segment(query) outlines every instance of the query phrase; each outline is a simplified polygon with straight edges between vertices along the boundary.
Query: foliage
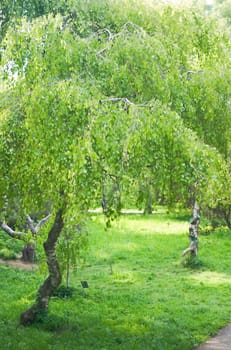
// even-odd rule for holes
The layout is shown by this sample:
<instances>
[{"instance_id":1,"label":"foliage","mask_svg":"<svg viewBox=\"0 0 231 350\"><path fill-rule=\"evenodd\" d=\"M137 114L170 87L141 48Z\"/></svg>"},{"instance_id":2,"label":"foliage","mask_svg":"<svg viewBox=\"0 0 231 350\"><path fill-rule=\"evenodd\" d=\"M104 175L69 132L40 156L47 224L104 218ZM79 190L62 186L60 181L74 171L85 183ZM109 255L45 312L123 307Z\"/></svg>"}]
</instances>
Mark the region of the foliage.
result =
<instances>
[{"instance_id":1,"label":"foliage","mask_svg":"<svg viewBox=\"0 0 231 350\"><path fill-rule=\"evenodd\" d=\"M91 207L99 205L105 198L107 203L105 213L109 222L117 216L123 205L123 198L132 193L140 204L147 199L147 193L151 194L153 204L190 206L196 197L201 207L230 208L230 147L231 131L230 108L230 41L214 20L195 11L173 9L169 6L150 8L146 2L129 1L58 1L56 5L51 1L35 2L29 7L24 6L28 2L17 2L19 12L15 11L16 20L2 36L0 79L5 83L1 89L0 122L0 173L0 222L9 217L17 202L18 223L25 213L51 211L54 217L61 212L60 222L64 222L64 236L60 238L60 244L67 247L63 261L72 261L73 254L65 238ZM78 252L85 239L76 241L76 237L70 243ZM8 11L10 1L5 1ZM142 188L143 196L138 192Z\"/></svg>"},{"instance_id":2,"label":"foliage","mask_svg":"<svg viewBox=\"0 0 231 350\"><path fill-rule=\"evenodd\" d=\"M10 239L12 238L6 238L6 234L1 231L0 232L0 257L4 259L14 259L18 257L21 253L23 245L23 243L19 241Z\"/></svg>"},{"instance_id":3,"label":"foliage","mask_svg":"<svg viewBox=\"0 0 231 350\"><path fill-rule=\"evenodd\" d=\"M215 3L215 13L217 13L220 17L225 19L226 20L228 25L230 26L231 22L231 4L230 0L216 0Z\"/></svg>"},{"instance_id":4,"label":"foliage","mask_svg":"<svg viewBox=\"0 0 231 350\"><path fill-rule=\"evenodd\" d=\"M12 259L16 259L17 256L16 255L13 251L6 248L4 248L0 250L0 257L4 259L5 260Z\"/></svg>"},{"instance_id":5,"label":"foliage","mask_svg":"<svg viewBox=\"0 0 231 350\"><path fill-rule=\"evenodd\" d=\"M60 266L66 281L66 290L67 295L70 282L70 277L71 271L75 270L81 267L84 263L88 240L87 235L87 230L86 226L83 222L71 228L69 224L65 228L63 233L58 242L57 253L58 259L60 263ZM64 294L65 296L65 289Z\"/></svg>"},{"instance_id":6,"label":"foliage","mask_svg":"<svg viewBox=\"0 0 231 350\"><path fill-rule=\"evenodd\" d=\"M82 193L83 198L77 198L88 206L90 199L99 198L102 190L102 178L108 179L117 178L116 183L121 182L129 166L133 179L149 177L156 197L167 202L187 201L190 189L192 196L199 195L191 189L196 185L201 193L200 184L207 182L216 198L211 177L216 171L220 182L220 167L224 167L218 153L203 144L204 140L215 148L227 158L230 138L229 97L230 91L227 40L217 29L212 21L207 20L198 14L166 8L156 23L145 10L146 18L134 20L134 10L126 4L127 20L123 25L120 21L123 17L117 5L109 6L109 2L90 5L80 1L80 18L71 17L68 23L60 16L37 19L29 24L24 21L21 27L9 31L5 39L6 50L3 55L3 65L13 58L13 65L5 71L8 77L17 75L16 86L6 94L3 115L10 110L11 116L5 122L4 144L12 164L22 164L17 170L18 180L23 179L23 183L14 184L15 191L11 191L12 197L24 190L20 197L25 198L27 192L34 193L28 206L43 207L48 198L54 203L59 203L60 193L67 192L69 207L73 208L75 193ZM17 135L13 145L8 142L13 136L8 132L17 128ZM112 25L108 27L112 9L116 15ZM9 175L8 168L5 181L0 187L7 188ZM81 190L82 183L88 183L86 196ZM110 96L121 98L121 102L110 102ZM137 174L137 164L142 164L143 171ZM36 134L36 152L31 152L35 144ZM122 206L115 204L115 212ZM156 9L151 16L158 16ZM93 19L97 26L92 28ZM88 193L94 187L94 193ZM197 135L202 140L197 142ZM15 102L12 108L12 98Z\"/></svg>"},{"instance_id":7,"label":"foliage","mask_svg":"<svg viewBox=\"0 0 231 350\"><path fill-rule=\"evenodd\" d=\"M1 25L0 34L0 40L3 38L9 26L16 26L22 16L28 19L28 20L45 15L51 12L55 13L58 9L60 1L46 0L36 0L32 2L29 0L16 0L18 1L10 0L2 0L0 6L0 21Z\"/></svg>"}]
</instances>

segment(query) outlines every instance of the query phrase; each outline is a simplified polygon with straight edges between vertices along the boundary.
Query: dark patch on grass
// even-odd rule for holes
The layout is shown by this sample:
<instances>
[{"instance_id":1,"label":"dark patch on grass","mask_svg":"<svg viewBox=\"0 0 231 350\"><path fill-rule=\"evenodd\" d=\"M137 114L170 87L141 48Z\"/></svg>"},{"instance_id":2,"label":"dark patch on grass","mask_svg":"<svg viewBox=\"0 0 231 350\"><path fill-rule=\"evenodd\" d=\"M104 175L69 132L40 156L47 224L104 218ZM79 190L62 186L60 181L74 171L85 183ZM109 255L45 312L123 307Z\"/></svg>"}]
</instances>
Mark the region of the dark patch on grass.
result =
<instances>
[{"instance_id":1,"label":"dark patch on grass","mask_svg":"<svg viewBox=\"0 0 231 350\"><path fill-rule=\"evenodd\" d=\"M55 297L61 299L71 298L73 295L73 291L74 293L75 289L71 287L67 287L62 285L54 292L53 297Z\"/></svg>"},{"instance_id":2,"label":"dark patch on grass","mask_svg":"<svg viewBox=\"0 0 231 350\"><path fill-rule=\"evenodd\" d=\"M198 270L206 267L206 265L202 259L201 260L198 256L194 256L188 255L182 262L183 266L193 269Z\"/></svg>"}]
</instances>

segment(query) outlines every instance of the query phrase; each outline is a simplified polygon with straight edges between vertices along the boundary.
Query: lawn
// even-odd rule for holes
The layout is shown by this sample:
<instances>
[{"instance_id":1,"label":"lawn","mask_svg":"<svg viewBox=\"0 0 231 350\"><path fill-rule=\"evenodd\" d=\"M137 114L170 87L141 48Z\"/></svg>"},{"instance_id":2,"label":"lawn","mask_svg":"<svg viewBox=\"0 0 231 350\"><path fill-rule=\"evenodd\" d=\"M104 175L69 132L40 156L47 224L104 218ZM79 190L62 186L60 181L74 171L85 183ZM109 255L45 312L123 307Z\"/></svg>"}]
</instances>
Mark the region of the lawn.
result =
<instances>
[{"instance_id":1,"label":"lawn","mask_svg":"<svg viewBox=\"0 0 231 350\"><path fill-rule=\"evenodd\" d=\"M194 265L186 267L182 265L181 254L188 244L187 232L188 228L187 218L164 214L145 217L141 215L123 215L109 230L105 230L102 215L92 215L89 227L89 246L85 265L71 275L71 286L75 288L72 298L66 299L52 298L49 315L44 323L32 327L24 328L18 325L18 317L33 301L36 290L44 277L40 271L20 271L0 265L1 283L0 296L1 300L0 317L0 349L8 350L39 350L43 349L68 350L111 350L115 349L138 350L191 350L231 320L231 303L230 299L231 273L231 233L224 230L200 237L199 257ZM89 288L83 290L80 281L88 281Z\"/></svg>"}]
</instances>

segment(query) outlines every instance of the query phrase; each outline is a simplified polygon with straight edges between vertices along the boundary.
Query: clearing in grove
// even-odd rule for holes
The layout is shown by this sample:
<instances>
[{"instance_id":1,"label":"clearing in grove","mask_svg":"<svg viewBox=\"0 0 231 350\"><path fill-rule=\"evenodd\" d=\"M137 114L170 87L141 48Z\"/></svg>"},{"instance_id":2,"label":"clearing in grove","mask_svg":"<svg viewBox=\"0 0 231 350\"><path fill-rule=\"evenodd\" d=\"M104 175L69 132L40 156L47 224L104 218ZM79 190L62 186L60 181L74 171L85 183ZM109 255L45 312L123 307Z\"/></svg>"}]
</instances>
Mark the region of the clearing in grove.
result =
<instances>
[{"instance_id":1,"label":"clearing in grove","mask_svg":"<svg viewBox=\"0 0 231 350\"><path fill-rule=\"evenodd\" d=\"M230 272L231 259L230 250L231 246L230 231L219 229L208 235L200 235L199 255L191 265L182 264L181 252L188 246L188 217L172 214L155 214L151 216L135 215L122 215L118 221L114 222L112 228L105 230L104 218L99 214L92 214L89 226L89 244L84 265L71 274L70 286L74 288L72 297L64 299L53 297L50 306L49 315L43 323L28 327L19 327L18 316L33 303L36 291L44 278L44 272L39 269L21 270L0 264L1 281L0 298L2 302L0 310L0 349L16 350L39 350L43 349L68 350L104 350L123 349L144 350L188 350L193 349L229 322L231 313L230 290L231 283ZM87 281L89 288L82 288L81 281Z\"/></svg>"}]
</instances>

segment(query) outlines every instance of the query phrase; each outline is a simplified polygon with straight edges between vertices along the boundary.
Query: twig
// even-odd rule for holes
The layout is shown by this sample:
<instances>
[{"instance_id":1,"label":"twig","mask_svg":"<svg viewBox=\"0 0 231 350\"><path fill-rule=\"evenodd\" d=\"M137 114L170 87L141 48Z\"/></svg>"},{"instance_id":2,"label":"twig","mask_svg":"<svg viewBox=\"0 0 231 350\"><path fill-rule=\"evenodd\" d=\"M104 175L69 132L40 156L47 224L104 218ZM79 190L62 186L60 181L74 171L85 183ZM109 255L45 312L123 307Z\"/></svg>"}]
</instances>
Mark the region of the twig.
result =
<instances>
[{"instance_id":1,"label":"twig","mask_svg":"<svg viewBox=\"0 0 231 350\"><path fill-rule=\"evenodd\" d=\"M190 80L191 79L191 75L194 74L200 74L204 71L203 70L195 71L190 70L186 72L187 80Z\"/></svg>"},{"instance_id":2,"label":"twig","mask_svg":"<svg viewBox=\"0 0 231 350\"><path fill-rule=\"evenodd\" d=\"M98 56L102 56L102 54L108 50L108 48L104 48L102 49L95 54Z\"/></svg>"},{"instance_id":3,"label":"twig","mask_svg":"<svg viewBox=\"0 0 231 350\"><path fill-rule=\"evenodd\" d=\"M111 33L109 29L105 28L97 32L97 35L104 34L102 33L107 33L108 35L108 40L112 40L114 35Z\"/></svg>"},{"instance_id":4,"label":"twig","mask_svg":"<svg viewBox=\"0 0 231 350\"><path fill-rule=\"evenodd\" d=\"M150 102L145 102L141 104L136 104L132 102L127 98L125 97L120 98L114 97L110 97L112 98L104 99L103 99L99 101L100 103L117 102L122 102L126 104L127 105L132 105L138 107L146 107L149 103Z\"/></svg>"},{"instance_id":5,"label":"twig","mask_svg":"<svg viewBox=\"0 0 231 350\"><path fill-rule=\"evenodd\" d=\"M113 97L111 98L100 100L100 103L116 102L120 102L120 101L125 103L126 104L133 105L135 104L126 98L119 98Z\"/></svg>"},{"instance_id":6,"label":"twig","mask_svg":"<svg viewBox=\"0 0 231 350\"><path fill-rule=\"evenodd\" d=\"M141 27L130 21L126 22L122 27L122 29L125 29L129 31L130 32L127 27L130 26L136 29L137 30L144 32L142 31L144 31Z\"/></svg>"}]
</instances>

